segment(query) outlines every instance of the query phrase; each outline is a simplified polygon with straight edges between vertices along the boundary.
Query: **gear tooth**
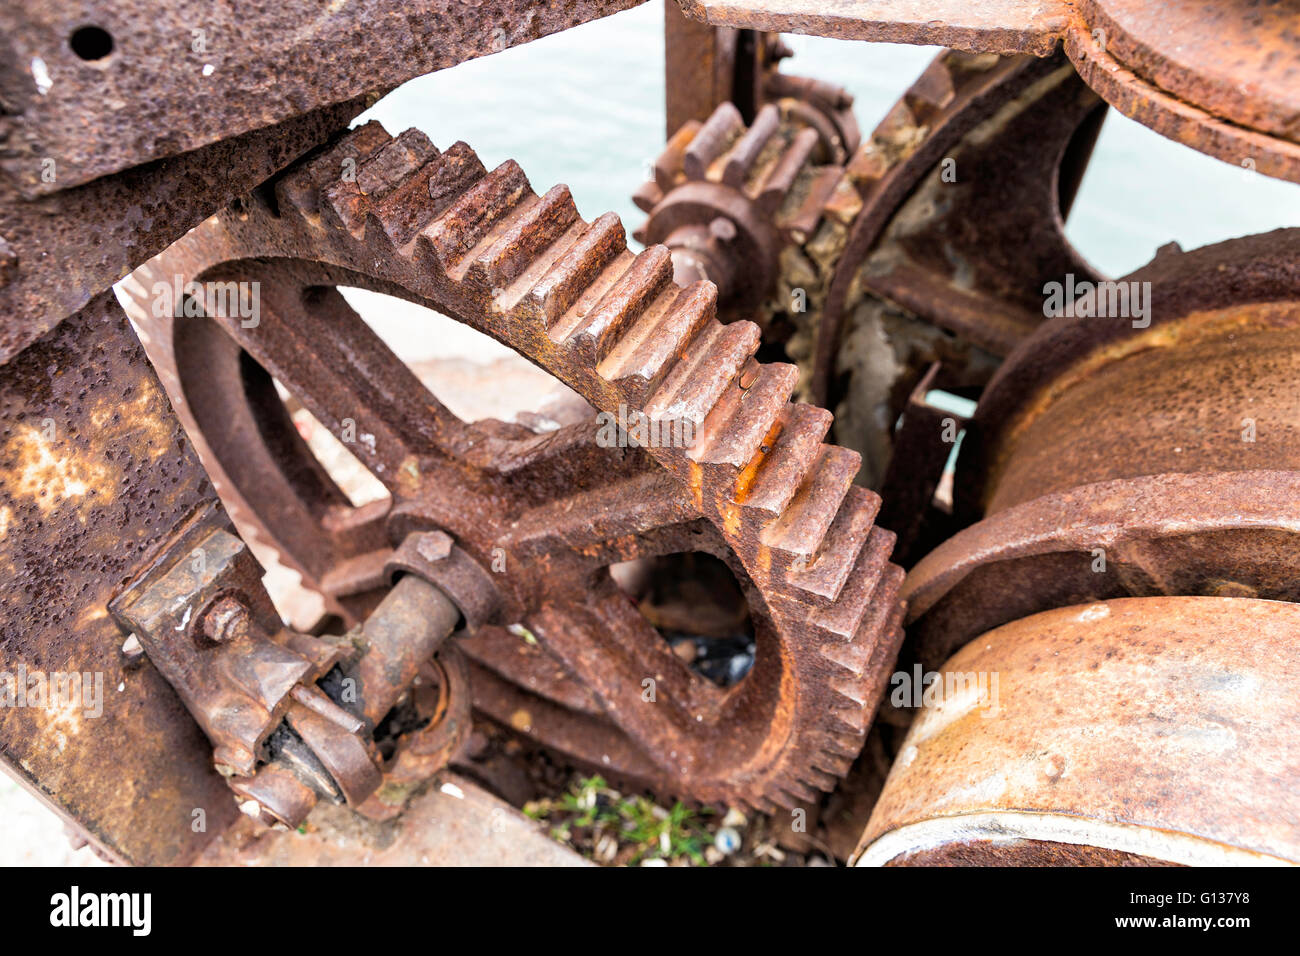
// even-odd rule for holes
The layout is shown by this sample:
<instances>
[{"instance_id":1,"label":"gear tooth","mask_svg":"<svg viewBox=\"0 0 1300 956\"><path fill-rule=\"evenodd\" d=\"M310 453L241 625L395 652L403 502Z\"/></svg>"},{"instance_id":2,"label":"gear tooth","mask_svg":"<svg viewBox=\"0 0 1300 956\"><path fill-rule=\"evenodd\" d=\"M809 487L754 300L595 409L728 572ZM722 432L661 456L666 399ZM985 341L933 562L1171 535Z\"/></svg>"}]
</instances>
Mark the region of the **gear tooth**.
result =
<instances>
[{"instance_id":1,"label":"gear tooth","mask_svg":"<svg viewBox=\"0 0 1300 956\"><path fill-rule=\"evenodd\" d=\"M859 558L870 535L881 504L879 496L864 488L853 486L849 490L813 559L807 565L805 570L792 572L788 577L789 582L824 606L836 600ZM884 561L875 570L877 574Z\"/></svg>"},{"instance_id":2,"label":"gear tooth","mask_svg":"<svg viewBox=\"0 0 1300 956\"><path fill-rule=\"evenodd\" d=\"M740 112L729 100L718 106L695 135L685 150L682 163L682 167L687 180L704 180L712 163L728 149L744 132L744 124Z\"/></svg>"},{"instance_id":3,"label":"gear tooth","mask_svg":"<svg viewBox=\"0 0 1300 956\"><path fill-rule=\"evenodd\" d=\"M626 250L626 239L619 216L611 212L603 215L591 223L571 246L561 255L536 284L531 287L524 300L540 316L549 330L573 307L610 262Z\"/></svg>"},{"instance_id":4,"label":"gear tooth","mask_svg":"<svg viewBox=\"0 0 1300 956\"><path fill-rule=\"evenodd\" d=\"M671 286L673 271L671 255L665 247L657 245L643 250L590 311L570 336L571 347L582 349L588 358L597 362L606 358L622 335L648 310L655 299Z\"/></svg>"},{"instance_id":5,"label":"gear tooth","mask_svg":"<svg viewBox=\"0 0 1300 956\"><path fill-rule=\"evenodd\" d=\"M807 808L820 802L821 796L819 792L803 783L792 778L787 778L780 781L776 789L778 803L787 809Z\"/></svg>"},{"instance_id":6,"label":"gear tooth","mask_svg":"<svg viewBox=\"0 0 1300 956\"><path fill-rule=\"evenodd\" d=\"M528 181L521 168L512 160L507 160L467 189L421 232L421 240L445 272L449 272L463 261L496 224L510 213L527 196L532 196Z\"/></svg>"},{"instance_id":7,"label":"gear tooth","mask_svg":"<svg viewBox=\"0 0 1300 956\"><path fill-rule=\"evenodd\" d=\"M821 748L827 759L838 765L842 762L846 771L848 767L857 757L861 750L863 739L851 734L823 733L824 740Z\"/></svg>"},{"instance_id":8,"label":"gear tooth","mask_svg":"<svg viewBox=\"0 0 1300 956\"><path fill-rule=\"evenodd\" d=\"M845 706L829 708L828 718L831 730L837 733L850 735L864 738L868 728L869 722L861 707L847 706L847 701Z\"/></svg>"},{"instance_id":9,"label":"gear tooth","mask_svg":"<svg viewBox=\"0 0 1300 956\"><path fill-rule=\"evenodd\" d=\"M663 194L673 188L683 176L682 168L685 151L703 125L699 120L690 120L679 129L669 140L664 150L654 162L654 182Z\"/></svg>"},{"instance_id":10,"label":"gear tooth","mask_svg":"<svg viewBox=\"0 0 1300 956\"><path fill-rule=\"evenodd\" d=\"M871 648L864 643L831 639L821 650L822 656L844 670L855 676L860 676L865 672L871 655Z\"/></svg>"},{"instance_id":11,"label":"gear tooth","mask_svg":"<svg viewBox=\"0 0 1300 956\"><path fill-rule=\"evenodd\" d=\"M760 211L765 215L774 215L809 160L819 140L817 132L809 127L799 131L777 161L769 170L760 187L757 201Z\"/></svg>"},{"instance_id":12,"label":"gear tooth","mask_svg":"<svg viewBox=\"0 0 1300 956\"><path fill-rule=\"evenodd\" d=\"M861 464L861 455L853 450L833 445L822 445L811 471L780 516L763 531L763 542L774 550L787 553L794 567L802 569L814 557L840 509L841 502L845 499Z\"/></svg>"},{"instance_id":13,"label":"gear tooth","mask_svg":"<svg viewBox=\"0 0 1300 956\"><path fill-rule=\"evenodd\" d=\"M899 598L904 572L895 565L888 563L888 556L894 545L896 535L882 528L873 527L863 552L835 602L814 612L811 619L826 635L839 635L842 640L861 640L864 634L877 643L886 643L883 639L895 625L893 616L901 622L903 605Z\"/></svg>"},{"instance_id":14,"label":"gear tooth","mask_svg":"<svg viewBox=\"0 0 1300 956\"><path fill-rule=\"evenodd\" d=\"M702 280L682 289L671 285L665 297L664 308L651 308L633 327L597 369L606 380L616 382L622 387L630 405L640 408L674 367L674 360L684 352L694 339L721 327L715 322L717 290L713 283Z\"/></svg>"},{"instance_id":15,"label":"gear tooth","mask_svg":"<svg viewBox=\"0 0 1300 956\"><path fill-rule=\"evenodd\" d=\"M759 364L751 360L755 378L745 387L735 382L705 420L698 434L695 447L689 457L702 463L726 465L739 474L756 456L761 456L763 444L774 432L798 381L798 367L784 363ZM731 490L734 494L737 475L733 475Z\"/></svg>"},{"instance_id":16,"label":"gear tooth","mask_svg":"<svg viewBox=\"0 0 1300 956\"><path fill-rule=\"evenodd\" d=\"M277 181L275 189L278 206L281 210L296 209L300 214L312 219L320 218L322 197L334 184L355 176L357 168L392 138L377 121L371 121L348 131L314 155L296 165Z\"/></svg>"},{"instance_id":17,"label":"gear tooth","mask_svg":"<svg viewBox=\"0 0 1300 956\"><path fill-rule=\"evenodd\" d=\"M440 155L438 150L423 132L412 128L403 132L376 151L357 168L356 181L359 191L374 201L380 201L426 163Z\"/></svg>"},{"instance_id":18,"label":"gear tooth","mask_svg":"<svg viewBox=\"0 0 1300 956\"><path fill-rule=\"evenodd\" d=\"M833 779L830 786L823 788L829 791L834 789L840 779L844 778L851 768L856 756L849 756L823 748L812 755L810 764L823 774Z\"/></svg>"},{"instance_id":19,"label":"gear tooth","mask_svg":"<svg viewBox=\"0 0 1300 956\"><path fill-rule=\"evenodd\" d=\"M775 104L767 103L758 113L749 129L737 139L723 160L722 183L739 189L749 177L764 150L777 131L780 121L779 111Z\"/></svg>"},{"instance_id":20,"label":"gear tooth","mask_svg":"<svg viewBox=\"0 0 1300 956\"><path fill-rule=\"evenodd\" d=\"M803 771L803 776L799 777L800 782L811 791L815 793L821 793L828 792L834 789L838 782L838 777L818 768L814 763L810 763Z\"/></svg>"},{"instance_id":21,"label":"gear tooth","mask_svg":"<svg viewBox=\"0 0 1300 956\"><path fill-rule=\"evenodd\" d=\"M868 704L866 689L863 685L863 681L859 680L834 681L830 685L834 692L846 701L848 706L852 709L862 709Z\"/></svg>"},{"instance_id":22,"label":"gear tooth","mask_svg":"<svg viewBox=\"0 0 1300 956\"><path fill-rule=\"evenodd\" d=\"M798 242L804 242L815 233L817 226L823 218L825 208L843 175L842 168L834 166L801 169L798 183L786 197L783 207L777 214L775 223L778 228L786 231Z\"/></svg>"},{"instance_id":23,"label":"gear tooth","mask_svg":"<svg viewBox=\"0 0 1300 956\"><path fill-rule=\"evenodd\" d=\"M748 507L760 509L774 515L780 514L795 495L814 464L822 439L829 429L832 418L831 413L816 406L804 404L788 405L783 424L774 446L754 470L753 477L742 503Z\"/></svg>"},{"instance_id":24,"label":"gear tooth","mask_svg":"<svg viewBox=\"0 0 1300 956\"><path fill-rule=\"evenodd\" d=\"M453 202L455 198L485 175L486 171L477 156L463 142L458 142L445 152L435 154L388 192L373 212L394 246L400 249L408 245L417 234Z\"/></svg>"},{"instance_id":25,"label":"gear tooth","mask_svg":"<svg viewBox=\"0 0 1300 956\"><path fill-rule=\"evenodd\" d=\"M650 418L661 421L689 421L698 429L760 344L761 334L755 323L740 321L723 326L715 326L707 340L703 335L695 340L647 403L645 410Z\"/></svg>"},{"instance_id":26,"label":"gear tooth","mask_svg":"<svg viewBox=\"0 0 1300 956\"><path fill-rule=\"evenodd\" d=\"M654 181L648 181L641 184L634 192L632 196L634 205L643 212L650 213L658 202L662 200L664 193Z\"/></svg>"},{"instance_id":27,"label":"gear tooth","mask_svg":"<svg viewBox=\"0 0 1300 956\"><path fill-rule=\"evenodd\" d=\"M325 190L332 209L351 234L358 238L364 237L369 219L376 219L380 229L384 228L383 219L377 204L427 161L438 156L438 151L422 132L410 128L395 138L390 138L357 164L354 176L334 183Z\"/></svg>"},{"instance_id":28,"label":"gear tooth","mask_svg":"<svg viewBox=\"0 0 1300 956\"><path fill-rule=\"evenodd\" d=\"M490 243L474 260L466 277L472 282L486 288L504 289L516 279L548 248L580 221L577 210L567 186L557 185L540 198L522 202L508 221L502 221L490 237Z\"/></svg>"}]
</instances>

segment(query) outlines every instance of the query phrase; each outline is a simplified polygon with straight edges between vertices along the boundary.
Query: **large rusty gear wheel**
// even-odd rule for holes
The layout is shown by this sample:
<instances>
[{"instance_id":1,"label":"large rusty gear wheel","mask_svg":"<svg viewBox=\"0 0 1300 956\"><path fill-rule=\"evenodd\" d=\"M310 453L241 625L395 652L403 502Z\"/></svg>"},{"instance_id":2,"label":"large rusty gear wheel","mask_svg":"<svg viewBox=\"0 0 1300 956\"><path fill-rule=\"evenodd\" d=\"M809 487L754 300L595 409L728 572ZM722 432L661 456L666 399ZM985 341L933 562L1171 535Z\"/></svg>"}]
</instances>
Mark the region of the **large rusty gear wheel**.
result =
<instances>
[{"instance_id":1,"label":"large rusty gear wheel","mask_svg":"<svg viewBox=\"0 0 1300 956\"><path fill-rule=\"evenodd\" d=\"M673 285L669 252L656 245L634 256L613 213L585 223L562 185L538 198L513 161L488 172L463 142L441 153L416 130L392 138L375 123L355 129L238 205L214 217L137 272L127 286L148 350L217 484L254 517L284 560L353 615L364 613L385 555L410 531L439 527L485 570L499 547L507 555L508 573L493 576L500 611L463 644L479 669L610 732L584 757L619 770L663 793L764 809L805 805L842 778L860 749L902 634L896 595L903 573L887 562L894 536L872 525L880 499L852 483L859 456L821 441L832 417L820 408L787 403L797 377L795 367L754 362L759 330L750 322L718 323L713 284ZM501 423L467 426L441 406L345 303L336 286L357 286L406 298L457 319L514 348L603 410L695 430L694 447L598 448L590 424L540 436ZM759 648L752 673L725 692L706 685L672 655L604 573L613 561L685 550L711 551L729 562L747 593ZM392 495L392 502L353 508L302 446L276 394L272 375L338 437L349 419L364 440L349 446ZM152 288L190 282L261 281L261 321L246 329L238 318L178 320L153 315ZM495 622L535 636L541 648L506 654ZM642 699L646 677L657 680L656 704Z\"/></svg>"}]
</instances>

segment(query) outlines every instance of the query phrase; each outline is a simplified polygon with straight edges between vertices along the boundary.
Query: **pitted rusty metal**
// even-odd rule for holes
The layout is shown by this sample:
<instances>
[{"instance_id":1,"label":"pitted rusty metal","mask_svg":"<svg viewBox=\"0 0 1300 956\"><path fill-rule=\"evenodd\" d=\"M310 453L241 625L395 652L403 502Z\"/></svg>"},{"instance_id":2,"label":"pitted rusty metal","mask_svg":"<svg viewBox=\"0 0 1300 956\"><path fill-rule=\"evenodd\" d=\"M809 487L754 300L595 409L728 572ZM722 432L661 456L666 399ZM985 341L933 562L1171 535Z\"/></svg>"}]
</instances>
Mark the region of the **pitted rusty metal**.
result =
<instances>
[{"instance_id":1,"label":"pitted rusty metal","mask_svg":"<svg viewBox=\"0 0 1300 956\"><path fill-rule=\"evenodd\" d=\"M1079 74L1098 94L1124 114L1170 138L1229 163L1283 179L1300 182L1300 103L1296 94L1300 72L1300 39L1292 9L1268 0L1181 0L1156 6L1137 0L926 0L920 3L891 0L843 0L833 4L812 0L678 0L686 15L720 26L892 42L944 45L964 52L1048 56L1062 47Z\"/></svg>"},{"instance_id":2,"label":"pitted rusty metal","mask_svg":"<svg viewBox=\"0 0 1300 956\"><path fill-rule=\"evenodd\" d=\"M816 408L788 404L795 369L752 362L759 335L751 323L718 324L712 284L673 285L670 255L662 246L631 255L616 216L582 222L564 186L537 197L514 162L487 172L463 143L440 152L415 131L393 139L373 124L359 128L274 184L275 210L255 199L244 211L217 216L127 282L148 346L196 434L205 437L205 461L288 561L319 586L341 563L380 564L379 555L412 533L443 531L482 568L493 567L494 548L506 556L499 582L502 620L534 636L560 679L530 689L555 702L586 694L645 772L628 774L668 793L772 807L810 800L833 784L859 750L900 632L894 590L902 574L886 562L892 539L871 526L878 500L851 484L858 456L821 443L831 417ZM603 409L695 435L695 442L632 449L598 445L595 422L540 436L515 425L469 426L451 415L369 331L333 288L342 284L398 293L504 340ZM759 655L752 674L727 692L719 692L674 657L604 571L627 558L701 550L724 557L747 588ZM394 503L353 510L295 440L269 378L279 380L336 434L346 417L372 439L354 451L391 494ZM176 273L190 279L260 281L262 314L256 329L225 320L158 320L149 305L153 283ZM498 656L492 661L512 684L537 671ZM644 679L657 681L659 704L643 703ZM338 595L342 612L371 597ZM342 177L346 157L356 162L356 181Z\"/></svg>"},{"instance_id":3,"label":"pitted rusty metal","mask_svg":"<svg viewBox=\"0 0 1300 956\"><path fill-rule=\"evenodd\" d=\"M956 485L959 517L982 518L935 549L912 570L905 585L914 653L932 667L976 635L1013 619L1066 604L1134 595L1234 595L1296 602L1300 521L1300 434L1296 410L1300 230L1281 230L1183 253L1171 247L1120 283L1135 283L1146 302L1141 314L1065 315L1050 321L1013 353L985 392L963 442ZM1109 312L1109 293L1098 298Z\"/></svg>"},{"instance_id":4,"label":"pitted rusty metal","mask_svg":"<svg viewBox=\"0 0 1300 956\"><path fill-rule=\"evenodd\" d=\"M236 816L234 802L211 763L211 749L176 693L159 672L123 652L125 636L106 609L110 598L169 543L173 529L216 502L212 488L113 294L105 293L0 368L0 406L4 440L0 476L0 561L5 583L0 599L0 669L9 672L79 672L102 682L102 713L92 716L89 708L0 707L0 747L9 770L114 860L154 864L185 863Z\"/></svg>"},{"instance_id":5,"label":"pitted rusty metal","mask_svg":"<svg viewBox=\"0 0 1300 956\"><path fill-rule=\"evenodd\" d=\"M1224 597L1144 597L1075 605L1027 617L980 636L943 665L936 700L917 714L858 847L858 865L1083 865L1246 865L1300 863L1300 800L1297 782L1300 754L1294 732L1300 699L1291 691L1300 673L1295 636L1300 628L1300 608L1294 604Z\"/></svg>"},{"instance_id":6,"label":"pitted rusty metal","mask_svg":"<svg viewBox=\"0 0 1300 956\"><path fill-rule=\"evenodd\" d=\"M27 198L71 187L147 162L170 157L364 95L387 92L409 79L492 53L634 6L639 0L496 0L490 8L451 0L363 0L323 8L317 3L245 3L226 8L198 0L171 0L164 4L84 0L75 4L43 2L6 6L0 13L9 69L0 78L6 110L4 171ZM62 172L54 183L41 178L41 158L57 157ZM77 44L77 32L96 30L100 41L92 51Z\"/></svg>"},{"instance_id":7,"label":"pitted rusty metal","mask_svg":"<svg viewBox=\"0 0 1300 956\"><path fill-rule=\"evenodd\" d=\"M677 0L686 15L715 25L849 39L944 46L969 52L990 52L1009 55L1026 53L1044 55L1051 52L1068 23L1071 6L1067 0L863 0L837 0L832 4L822 0Z\"/></svg>"},{"instance_id":8,"label":"pitted rusty metal","mask_svg":"<svg viewBox=\"0 0 1300 956\"><path fill-rule=\"evenodd\" d=\"M74 187L61 178L61 154L50 156L46 168L61 188L57 193L24 200L8 178L0 174L0 361L5 361L197 224L333 134L366 106L364 99L354 99L180 155L158 160Z\"/></svg>"}]
</instances>

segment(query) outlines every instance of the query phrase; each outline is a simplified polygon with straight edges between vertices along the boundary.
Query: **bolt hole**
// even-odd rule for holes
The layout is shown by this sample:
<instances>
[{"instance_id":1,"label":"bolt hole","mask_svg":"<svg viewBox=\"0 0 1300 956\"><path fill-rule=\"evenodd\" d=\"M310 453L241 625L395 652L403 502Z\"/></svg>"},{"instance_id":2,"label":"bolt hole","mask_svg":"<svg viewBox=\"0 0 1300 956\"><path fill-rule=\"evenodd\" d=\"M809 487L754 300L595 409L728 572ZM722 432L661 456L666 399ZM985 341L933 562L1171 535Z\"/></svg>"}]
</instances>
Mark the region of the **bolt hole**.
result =
<instances>
[{"instance_id":1,"label":"bolt hole","mask_svg":"<svg viewBox=\"0 0 1300 956\"><path fill-rule=\"evenodd\" d=\"M113 38L106 30L95 26L85 26L74 31L69 38L69 43L72 50L80 59L90 62L101 60L107 57L113 52L114 46Z\"/></svg>"}]
</instances>

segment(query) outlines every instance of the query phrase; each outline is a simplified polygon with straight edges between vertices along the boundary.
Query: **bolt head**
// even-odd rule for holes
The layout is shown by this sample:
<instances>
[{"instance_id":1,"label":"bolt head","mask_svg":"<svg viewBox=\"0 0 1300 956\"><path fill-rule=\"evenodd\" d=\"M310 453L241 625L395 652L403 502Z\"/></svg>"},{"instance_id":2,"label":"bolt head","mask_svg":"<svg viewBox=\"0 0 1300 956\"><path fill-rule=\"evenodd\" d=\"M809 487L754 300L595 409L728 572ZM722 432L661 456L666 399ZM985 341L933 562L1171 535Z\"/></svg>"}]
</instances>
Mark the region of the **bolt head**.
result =
<instances>
[{"instance_id":1,"label":"bolt head","mask_svg":"<svg viewBox=\"0 0 1300 956\"><path fill-rule=\"evenodd\" d=\"M203 618L201 629L204 636L215 643L225 643L247 634L249 623L248 610L239 600L231 596L225 596L217 599L210 605Z\"/></svg>"}]
</instances>

